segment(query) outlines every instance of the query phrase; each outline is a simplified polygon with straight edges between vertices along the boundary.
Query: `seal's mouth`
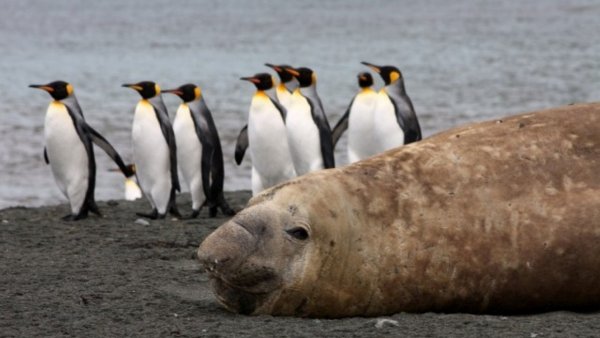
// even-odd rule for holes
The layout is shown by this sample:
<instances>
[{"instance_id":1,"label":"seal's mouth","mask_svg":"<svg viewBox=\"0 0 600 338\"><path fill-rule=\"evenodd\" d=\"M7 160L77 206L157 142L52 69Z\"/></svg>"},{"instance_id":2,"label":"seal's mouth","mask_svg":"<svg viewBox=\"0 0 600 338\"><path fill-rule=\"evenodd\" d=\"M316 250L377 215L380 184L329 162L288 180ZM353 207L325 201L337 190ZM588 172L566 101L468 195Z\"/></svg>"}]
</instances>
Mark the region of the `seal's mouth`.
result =
<instances>
[{"instance_id":1,"label":"seal's mouth","mask_svg":"<svg viewBox=\"0 0 600 338\"><path fill-rule=\"evenodd\" d=\"M225 279L213 278L212 280L213 289L218 301L228 310L234 312L248 315L253 313L262 301L267 297L268 293L251 292L235 286L227 282Z\"/></svg>"},{"instance_id":2,"label":"seal's mouth","mask_svg":"<svg viewBox=\"0 0 600 338\"><path fill-rule=\"evenodd\" d=\"M255 224L257 220L249 219L252 223L236 220L230 221L220 227L207 237L200 246L198 250L198 257L212 281L212 285L219 302L231 311L247 314L257 313L257 309L272 297L275 292L282 287L284 278L281 271L277 257L271 257L269 252L265 252L264 242L270 238L263 223Z\"/></svg>"},{"instance_id":3,"label":"seal's mouth","mask_svg":"<svg viewBox=\"0 0 600 338\"><path fill-rule=\"evenodd\" d=\"M243 314L252 314L268 299L272 292L281 287L281 278L276 274L274 269L263 266L259 266L246 262L248 264L243 264L235 269L225 271L212 267L206 267L206 271L209 275L211 279L213 289L218 301L226 308L231 311Z\"/></svg>"}]
</instances>

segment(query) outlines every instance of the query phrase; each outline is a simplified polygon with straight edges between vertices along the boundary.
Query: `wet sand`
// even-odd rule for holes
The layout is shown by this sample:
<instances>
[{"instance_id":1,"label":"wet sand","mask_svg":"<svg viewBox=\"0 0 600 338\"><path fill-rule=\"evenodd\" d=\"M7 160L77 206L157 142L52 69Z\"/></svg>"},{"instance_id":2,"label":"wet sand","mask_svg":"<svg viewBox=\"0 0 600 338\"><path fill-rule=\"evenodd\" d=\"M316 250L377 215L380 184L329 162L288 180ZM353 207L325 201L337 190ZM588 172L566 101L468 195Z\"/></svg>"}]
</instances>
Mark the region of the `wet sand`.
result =
<instances>
[{"instance_id":1,"label":"wet sand","mask_svg":"<svg viewBox=\"0 0 600 338\"><path fill-rule=\"evenodd\" d=\"M141 200L136 202L112 201L98 203L105 217L92 216L80 222L63 222L59 218L69 212L66 205L35 208L8 208L0 211L0 247L2 268L0 278L0 337L50 337L57 336L102 337L137 336L150 337L187 337L204 336L221 337L257 336L296 337L347 337L351 336L370 337L393 336L424 337L428 336L451 337L596 337L600 335L600 313L555 312L523 316L503 316L456 314L400 314L377 318L351 318L335 320L271 317L267 316L250 317L229 313L218 305L211 291L208 279L195 258L198 244L226 219L222 217L210 220L205 209L197 220L172 220L136 222L135 211L149 211L147 203ZM228 199L237 210L241 209L251 195L248 191L227 193ZM178 199L182 212L189 212L189 197L184 195Z\"/></svg>"}]
</instances>

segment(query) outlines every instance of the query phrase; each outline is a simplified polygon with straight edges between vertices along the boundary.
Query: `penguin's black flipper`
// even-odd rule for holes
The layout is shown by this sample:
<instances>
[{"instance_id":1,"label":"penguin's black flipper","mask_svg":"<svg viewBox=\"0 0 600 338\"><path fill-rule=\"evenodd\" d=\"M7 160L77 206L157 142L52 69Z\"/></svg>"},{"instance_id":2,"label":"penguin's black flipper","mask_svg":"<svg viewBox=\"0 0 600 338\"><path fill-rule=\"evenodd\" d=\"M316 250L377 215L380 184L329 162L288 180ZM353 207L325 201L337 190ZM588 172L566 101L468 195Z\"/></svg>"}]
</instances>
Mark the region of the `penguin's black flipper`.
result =
<instances>
[{"instance_id":1,"label":"penguin's black flipper","mask_svg":"<svg viewBox=\"0 0 600 338\"><path fill-rule=\"evenodd\" d=\"M214 153L216 148L212 138L208 136L212 134L213 130L209 126L206 117L197 116L193 112L191 115L196 131L196 133L202 145L201 164L201 176L203 187L203 191L207 199L209 205L214 199L210 192L210 185L211 169L213 165ZM207 110L207 115L211 112Z\"/></svg>"},{"instance_id":2,"label":"penguin's black flipper","mask_svg":"<svg viewBox=\"0 0 600 338\"><path fill-rule=\"evenodd\" d=\"M414 111L414 108L410 99L408 96L404 96L401 98L392 98L390 95L390 99L394 108L398 124L404 132L404 144L409 144L418 141L422 139L420 126L418 120Z\"/></svg>"},{"instance_id":3,"label":"penguin's black flipper","mask_svg":"<svg viewBox=\"0 0 600 338\"><path fill-rule=\"evenodd\" d=\"M335 167L334 153L334 149L332 135L329 123L321 107L320 102L316 103L319 105L318 112L314 102L311 99L307 97L307 101L311 108L313 120L317 127L319 131L320 143L321 147L321 151L323 159L324 169Z\"/></svg>"},{"instance_id":4,"label":"penguin's black flipper","mask_svg":"<svg viewBox=\"0 0 600 338\"><path fill-rule=\"evenodd\" d=\"M86 124L86 127L90 134L92 142L104 150L107 155L116 163L121 171L126 177L130 177L134 175L134 173L129 166L125 165L121 157L113 146L98 132L90 126Z\"/></svg>"},{"instance_id":5,"label":"penguin's black flipper","mask_svg":"<svg viewBox=\"0 0 600 338\"><path fill-rule=\"evenodd\" d=\"M49 164L50 163L49 160L47 153L47 150L45 146L43 152L44 159L46 164Z\"/></svg>"},{"instance_id":6,"label":"penguin's black flipper","mask_svg":"<svg viewBox=\"0 0 600 338\"><path fill-rule=\"evenodd\" d=\"M170 121L168 116L168 112L166 107L163 101L161 95L154 97L159 99L157 100L151 101L151 103L155 109L157 119L158 119L161 130L169 148L170 158L170 163L172 184L176 191L181 192L180 184L178 176L177 161L177 151L176 142L173 129Z\"/></svg>"},{"instance_id":7,"label":"penguin's black flipper","mask_svg":"<svg viewBox=\"0 0 600 338\"><path fill-rule=\"evenodd\" d=\"M241 130L239 134L236 142L235 153L235 160L238 165L240 165L242 161L249 144L247 128L248 128L248 125L245 125Z\"/></svg>"},{"instance_id":8,"label":"penguin's black flipper","mask_svg":"<svg viewBox=\"0 0 600 338\"><path fill-rule=\"evenodd\" d=\"M284 124L285 124L287 113L287 112L286 108L282 106L279 102L270 97L269 98L275 107L276 107L280 114L283 120Z\"/></svg>"},{"instance_id":9,"label":"penguin's black flipper","mask_svg":"<svg viewBox=\"0 0 600 338\"><path fill-rule=\"evenodd\" d=\"M350 103L345 113L344 114L336 124L333 129L332 134L333 148L335 149L336 146L343 133L348 129L349 121L349 117L350 109L352 106L354 99L350 102Z\"/></svg>"}]
</instances>

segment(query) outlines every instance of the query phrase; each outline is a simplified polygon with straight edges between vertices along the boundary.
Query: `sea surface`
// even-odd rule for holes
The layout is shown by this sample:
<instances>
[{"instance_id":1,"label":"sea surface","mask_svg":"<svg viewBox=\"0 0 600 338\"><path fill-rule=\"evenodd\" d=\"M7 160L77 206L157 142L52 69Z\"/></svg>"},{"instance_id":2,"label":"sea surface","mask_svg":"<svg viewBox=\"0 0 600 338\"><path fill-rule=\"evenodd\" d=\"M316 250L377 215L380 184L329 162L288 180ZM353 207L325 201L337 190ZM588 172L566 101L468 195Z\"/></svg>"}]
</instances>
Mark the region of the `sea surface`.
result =
<instances>
[{"instance_id":1,"label":"sea surface","mask_svg":"<svg viewBox=\"0 0 600 338\"><path fill-rule=\"evenodd\" d=\"M30 89L28 85L61 79L72 83L88 122L110 140L127 161L131 160L130 134L134 107L139 97L134 91L120 87L122 83L153 80L165 88L192 82L200 85L219 129L225 157L227 190L250 189L250 159L246 158L241 167L234 164L233 153L238 130L246 123L253 86L238 78L268 71L264 63L286 63L314 68L318 75L318 90L332 127L344 111L357 90L356 73L367 70L359 61L395 65L401 69L425 136L456 125L576 102L600 100L600 1L531 0L527 1L435 0L431 1L337 0L280 1L254 0L211 1L105 0L99 1L39 0L3 0L0 16L0 208L19 205L32 206L62 203L66 200L59 191L42 157L44 116L50 97L42 91ZM123 198L123 180L120 175L109 171L114 165L98 147L96 153L98 170L96 196L98 200ZM345 143L343 139L337 150L337 161L341 166L346 162ZM177 97L164 96L172 116L179 103Z\"/></svg>"}]
</instances>

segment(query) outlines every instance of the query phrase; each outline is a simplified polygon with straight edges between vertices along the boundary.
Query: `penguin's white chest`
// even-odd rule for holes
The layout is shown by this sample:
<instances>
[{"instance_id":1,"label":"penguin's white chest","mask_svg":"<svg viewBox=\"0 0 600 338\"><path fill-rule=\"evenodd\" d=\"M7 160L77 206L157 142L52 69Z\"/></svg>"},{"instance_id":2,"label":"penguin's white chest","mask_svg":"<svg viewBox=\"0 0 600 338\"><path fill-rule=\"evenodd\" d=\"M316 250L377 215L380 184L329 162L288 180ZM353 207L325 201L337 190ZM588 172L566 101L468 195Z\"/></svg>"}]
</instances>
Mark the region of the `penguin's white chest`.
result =
<instances>
[{"instance_id":1,"label":"penguin's white chest","mask_svg":"<svg viewBox=\"0 0 600 338\"><path fill-rule=\"evenodd\" d=\"M286 128L280 112L266 95L255 95L252 100L249 113L248 132L249 148L252 160L252 165L260 176L265 187L268 187L295 176L294 170L287 139Z\"/></svg>"},{"instance_id":2,"label":"penguin's white chest","mask_svg":"<svg viewBox=\"0 0 600 338\"><path fill-rule=\"evenodd\" d=\"M404 144L404 133L400 126L396 117L395 109L392 101L385 90L381 90L378 94L374 117L374 121L373 125L375 129L376 137L376 141L378 144L378 152L382 152L400 146Z\"/></svg>"},{"instance_id":3,"label":"penguin's white chest","mask_svg":"<svg viewBox=\"0 0 600 338\"><path fill-rule=\"evenodd\" d=\"M375 137L374 120L374 110L377 102L378 94L372 90L368 90L357 94L354 100L349 114L348 129L348 159L351 163L371 156L376 154L378 149Z\"/></svg>"},{"instance_id":4,"label":"penguin's white chest","mask_svg":"<svg viewBox=\"0 0 600 338\"><path fill-rule=\"evenodd\" d=\"M75 203L81 206L87 188L89 175L88 156L84 145L75 128L74 123L69 114L65 105L57 102L52 102L49 107L46 114L44 131L46 148L52 171L54 177L60 190L70 199L72 205L75 194L82 200Z\"/></svg>"},{"instance_id":5,"label":"penguin's white chest","mask_svg":"<svg viewBox=\"0 0 600 338\"><path fill-rule=\"evenodd\" d=\"M153 107L149 102L143 100L138 103L135 110L132 133L133 156L136 167L136 172L143 191L148 194L156 184L166 180L170 180L170 161L169 148L163 135L161 129L159 122Z\"/></svg>"},{"instance_id":6,"label":"penguin's white chest","mask_svg":"<svg viewBox=\"0 0 600 338\"><path fill-rule=\"evenodd\" d=\"M189 107L187 104L182 104L179 108L173 123L173 127L176 139L178 163L185 180L189 186L198 184L202 184L201 177L201 168L202 148ZM203 189L200 185L199 190Z\"/></svg>"},{"instance_id":7,"label":"penguin's white chest","mask_svg":"<svg viewBox=\"0 0 600 338\"><path fill-rule=\"evenodd\" d=\"M281 105L288 110L290 109L292 100L292 95L288 90L283 87L278 86L276 91L277 97L278 100Z\"/></svg>"},{"instance_id":8,"label":"penguin's white chest","mask_svg":"<svg viewBox=\"0 0 600 338\"><path fill-rule=\"evenodd\" d=\"M311 108L306 98L296 93L292 97L290 108L287 114L286 125L288 141L292 157L297 174L301 175L314 170L318 170L323 168L323 160L321 152L319 131L312 117Z\"/></svg>"}]
</instances>

